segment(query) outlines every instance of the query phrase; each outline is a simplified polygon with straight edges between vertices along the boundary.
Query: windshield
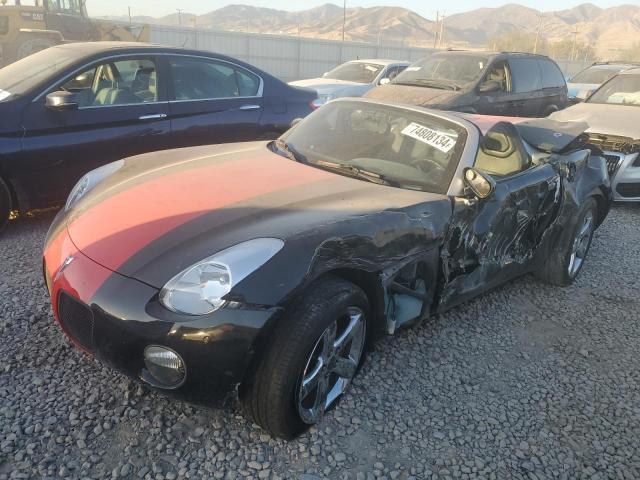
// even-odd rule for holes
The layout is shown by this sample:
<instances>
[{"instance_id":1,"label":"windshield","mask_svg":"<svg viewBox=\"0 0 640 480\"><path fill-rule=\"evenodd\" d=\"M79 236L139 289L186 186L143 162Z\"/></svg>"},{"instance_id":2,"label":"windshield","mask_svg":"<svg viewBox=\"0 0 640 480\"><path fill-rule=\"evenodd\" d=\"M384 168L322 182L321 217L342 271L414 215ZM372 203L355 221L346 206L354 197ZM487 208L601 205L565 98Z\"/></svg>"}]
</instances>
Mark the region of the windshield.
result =
<instances>
[{"instance_id":1,"label":"windshield","mask_svg":"<svg viewBox=\"0 0 640 480\"><path fill-rule=\"evenodd\" d=\"M433 115L396 107L352 101L336 101L326 105L309 116L274 144L284 153L299 161L341 174L376 183L407 189L446 194L466 141L466 130L461 126Z\"/></svg>"},{"instance_id":2,"label":"windshield","mask_svg":"<svg viewBox=\"0 0 640 480\"><path fill-rule=\"evenodd\" d=\"M479 80L488 63L488 58L476 55L444 54L436 54L415 63L398 75L392 83L396 84L426 86L438 88L447 88L456 89L468 84Z\"/></svg>"},{"instance_id":3,"label":"windshield","mask_svg":"<svg viewBox=\"0 0 640 480\"><path fill-rule=\"evenodd\" d=\"M640 106L640 74L622 74L615 77L597 90L587 101L587 103L612 104L618 104Z\"/></svg>"},{"instance_id":4,"label":"windshield","mask_svg":"<svg viewBox=\"0 0 640 480\"><path fill-rule=\"evenodd\" d=\"M571 79L570 83L595 84L602 84L607 81L618 73L621 69L599 68L589 68L579 73Z\"/></svg>"},{"instance_id":5,"label":"windshield","mask_svg":"<svg viewBox=\"0 0 640 480\"><path fill-rule=\"evenodd\" d=\"M323 76L324 78L361 83L372 83L377 77L384 66L379 64L359 62L348 62L335 68Z\"/></svg>"},{"instance_id":6,"label":"windshield","mask_svg":"<svg viewBox=\"0 0 640 480\"><path fill-rule=\"evenodd\" d=\"M33 88L46 80L50 77L65 69L77 59L77 53L60 47L55 47L34 54L20 60L0 69L0 101L25 94Z\"/></svg>"}]
</instances>

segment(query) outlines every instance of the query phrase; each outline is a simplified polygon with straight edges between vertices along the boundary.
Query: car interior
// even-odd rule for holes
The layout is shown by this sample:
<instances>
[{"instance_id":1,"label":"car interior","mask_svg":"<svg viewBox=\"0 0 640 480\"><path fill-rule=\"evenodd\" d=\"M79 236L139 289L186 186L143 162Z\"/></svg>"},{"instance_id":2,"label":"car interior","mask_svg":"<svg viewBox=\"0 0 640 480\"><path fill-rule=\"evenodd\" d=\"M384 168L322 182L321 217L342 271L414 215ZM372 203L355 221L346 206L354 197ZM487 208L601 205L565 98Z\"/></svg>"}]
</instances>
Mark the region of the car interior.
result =
<instances>
[{"instance_id":1,"label":"car interior","mask_svg":"<svg viewBox=\"0 0 640 480\"><path fill-rule=\"evenodd\" d=\"M65 84L62 88L63 90L76 93L80 107L102 106L135 104L155 102L158 98L156 66L149 60L140 61L123 61L103 64L81 74Z\"/></svg>"},{"instance_id":2,"label":"car interior","mask_svg":"<svg viewBox=\"0 0 640 480\"><path fill-rule=\"evenodd\" d=\"M493 65L492 64L490 71L488 72L483 84L487 84L491 82L494 82L500 85L500 91L505 92L509 92L511 83L510 78L510 74L506 64L506 62L499 62Z\"/></svg>"},{"instance_id":3,"label":"car interior","mask_svg":"<svg viewBox=\"0 0 640 480\"><path fill-rule=\"evenodd\" d=\"M256 96L259 86L259 79L227 65L219 63L189 59L170 60L174 87L174 96L176 100L212 99L223 98L230 98L244 96Z\"/></svg>"},{"instance_id":4,"label":"car interior","mask_svg":"<svg viewBox=\"0 0 640 480\"><path fill-rule=\"evenodd\" d=\"M505 122L500 122L494 126L485 134L476 158L475 165L476 168L496 177L504 177L521 172L529 168L532 164L531 159L525 147L525 145L519 133L513 124Z\"/></svg>"}]
</instances>

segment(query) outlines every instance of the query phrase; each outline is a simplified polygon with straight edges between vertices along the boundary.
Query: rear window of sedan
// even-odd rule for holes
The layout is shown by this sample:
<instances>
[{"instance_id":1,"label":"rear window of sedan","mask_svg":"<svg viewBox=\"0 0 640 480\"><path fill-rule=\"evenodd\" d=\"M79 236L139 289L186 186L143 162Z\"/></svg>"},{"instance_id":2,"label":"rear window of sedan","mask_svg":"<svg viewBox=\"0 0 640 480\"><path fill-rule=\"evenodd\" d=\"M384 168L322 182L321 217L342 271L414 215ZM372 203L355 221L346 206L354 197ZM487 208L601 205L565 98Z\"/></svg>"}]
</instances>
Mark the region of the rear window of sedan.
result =
<instances>
[{"instance_id":1,"label":"rear window of sedan","mask_svg":"<svg viewBox=\"0 0 640 480\"><path fill-rule=\"evenodd\" d=\"M365 102L345 101L336 101L326 105L308 117L282 138L287 145L302 157L301 161L321 167L334 164L339 173L349 174L348 169L352 167L356 171L364 171L371 177L378 175L389 185L401 188L446 194L467 140L467 132L465 128L442 117L404 108ZM366 175L359 175L359 179L366 179Z\"/></svg>"}]
</instances>

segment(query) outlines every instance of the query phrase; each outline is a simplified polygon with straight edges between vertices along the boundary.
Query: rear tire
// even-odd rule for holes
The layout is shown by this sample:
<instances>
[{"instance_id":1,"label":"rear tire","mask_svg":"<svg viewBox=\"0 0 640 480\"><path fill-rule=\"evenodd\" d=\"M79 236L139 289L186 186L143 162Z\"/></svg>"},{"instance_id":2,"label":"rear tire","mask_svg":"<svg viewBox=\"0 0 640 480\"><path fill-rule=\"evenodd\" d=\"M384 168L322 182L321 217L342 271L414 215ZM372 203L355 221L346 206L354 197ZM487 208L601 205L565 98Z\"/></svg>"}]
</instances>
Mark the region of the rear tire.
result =
<instances>
[{"instance_id":1,"label":"rear tire","mask_svg":"<svg viewBox=\"0 0 640 480\"><path fill-rule=\"evenodd\" d=\"M9 220L12 209L12 200L11 193L6 183L0 178L0 232L6 226Z\"/></svg>"},{"instance_id":2,"label":"rear tire","mask_svg":"<svg viewBox=\"0 0 640 480\"><path fill-rule=\"evenodd\" d=\"M321 420L325 410L334 407L355 375L364 358L364 348L369 307L366 295L360 288L344 280L332 276L325 278L310 289L293 307L287 317L282 319L276 327L269 346L256 373L241 390L241 401L246 413L260 426L276 437L291 439Z\"/></svg>"},{"instance_id":3,"label":"rear tire","mask_svg":"<svg viewBox=\"0 0 640 480\"><path fill-rule=\"evenodd\" d=\"M565 242L559 242L547 259L543 267L535 273L537 277L551 284L559 286L567 286L573 283L582 269L592 242L593 235L597 224L598 212L595 199L589 198L580 211L573 226L571 237L567 245L561 245Z\"/></svg>"}]
</instances>

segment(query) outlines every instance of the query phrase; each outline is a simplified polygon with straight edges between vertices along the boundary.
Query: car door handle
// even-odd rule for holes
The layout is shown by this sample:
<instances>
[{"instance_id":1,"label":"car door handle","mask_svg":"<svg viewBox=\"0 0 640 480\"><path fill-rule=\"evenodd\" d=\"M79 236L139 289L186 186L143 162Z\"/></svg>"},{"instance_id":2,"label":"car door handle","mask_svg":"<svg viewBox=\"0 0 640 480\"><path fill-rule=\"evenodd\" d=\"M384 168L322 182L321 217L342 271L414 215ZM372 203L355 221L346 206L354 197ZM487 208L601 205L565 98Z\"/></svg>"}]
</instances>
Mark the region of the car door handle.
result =
<instances>
[{"instance_id":1,"label":"car door handle","mask_svg":"<svg viewBox=\"0 0 640 480\"><path fill-rule=\"evenodd\" d=\"M144 115L139 117L139 120L144 121L149 120L162 119L167 117L167 114L163 113L159 113L161 114L154 114Z\"/></svg>"},{"instance_id":2,"label":"car door handle","mask_svg":"<svg viewBox=\"0 0 640 480\"><path fill-rule=\"evenodd\" d=\"M256 104L246 104L248 105L243 105L239 107L239 110L245 111L252 110L257 110L261 108L261 106Z\"/></svg>"}]
</instances>

